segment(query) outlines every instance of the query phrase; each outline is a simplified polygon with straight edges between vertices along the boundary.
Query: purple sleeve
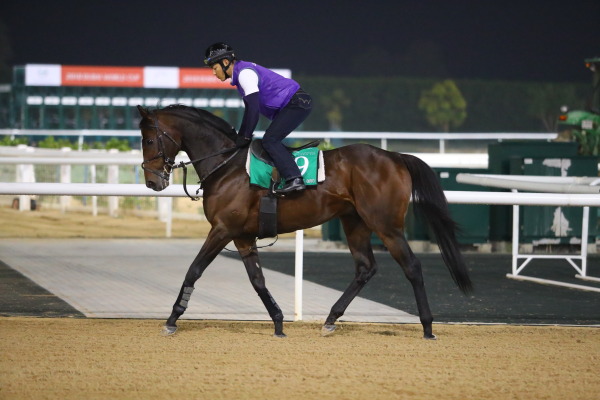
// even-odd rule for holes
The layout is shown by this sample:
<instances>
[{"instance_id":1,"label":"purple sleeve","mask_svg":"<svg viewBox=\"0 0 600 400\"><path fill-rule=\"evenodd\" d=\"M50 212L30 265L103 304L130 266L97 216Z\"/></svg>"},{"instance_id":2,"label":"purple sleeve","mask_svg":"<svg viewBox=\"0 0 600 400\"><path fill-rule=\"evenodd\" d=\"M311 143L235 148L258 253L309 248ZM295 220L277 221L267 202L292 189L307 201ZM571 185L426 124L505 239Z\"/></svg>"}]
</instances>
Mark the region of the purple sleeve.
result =
<instances>
[{"instance_id":1,"label":"purple sleeve","mask_svg":"<svg viewBox=\"0 0 600 400\"><path fill-rule=\"evenodd\" d=\"M243 119L238 134L248 139L252 138L253 133L257 125L259 118L259 92L256 92L242 98L244 99L245 109Z\"/></svg>"}]
</instances>

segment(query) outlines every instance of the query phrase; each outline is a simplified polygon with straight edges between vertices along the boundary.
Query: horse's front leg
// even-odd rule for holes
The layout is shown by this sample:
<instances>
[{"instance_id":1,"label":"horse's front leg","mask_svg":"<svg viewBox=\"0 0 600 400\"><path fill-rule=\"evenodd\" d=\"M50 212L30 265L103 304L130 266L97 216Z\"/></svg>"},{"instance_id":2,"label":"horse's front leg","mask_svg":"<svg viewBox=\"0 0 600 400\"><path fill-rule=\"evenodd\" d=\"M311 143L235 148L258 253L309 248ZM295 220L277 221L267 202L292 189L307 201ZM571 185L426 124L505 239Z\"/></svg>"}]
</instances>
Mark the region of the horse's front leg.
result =
<instances>
[{"instance_id":1,"label":"horse's front leg","mask_svg":"<svg viewBox=\"0 0 600 400\"><path fill-rule=\"evenodd\" d=\"M172 312L163 329L163 335L170 335L176 332L177 328L176 322L185 311L193 291L195 282L201 277L204 271L231 239L221 229L217 229L213 227L209 233L205 242L200 251L190 266L176 301L173 307Z\"/></svg>"},{"instance_id":2,"label":"horse's front leg","mask_svg":"<svg viewBox=\"0 0 600 400\"><path fill-rule=\"evenodd\" d=\"M274 323L275 331L274 336L282 338L287 337L283 332L283 315L282 311L265 286L265 279L260 264L257 250L255 246L254 238L250 239L235 239L234 242L238 250L248 274L250 280L253 287L262 301Z\"/></svg>"}]
</instances>

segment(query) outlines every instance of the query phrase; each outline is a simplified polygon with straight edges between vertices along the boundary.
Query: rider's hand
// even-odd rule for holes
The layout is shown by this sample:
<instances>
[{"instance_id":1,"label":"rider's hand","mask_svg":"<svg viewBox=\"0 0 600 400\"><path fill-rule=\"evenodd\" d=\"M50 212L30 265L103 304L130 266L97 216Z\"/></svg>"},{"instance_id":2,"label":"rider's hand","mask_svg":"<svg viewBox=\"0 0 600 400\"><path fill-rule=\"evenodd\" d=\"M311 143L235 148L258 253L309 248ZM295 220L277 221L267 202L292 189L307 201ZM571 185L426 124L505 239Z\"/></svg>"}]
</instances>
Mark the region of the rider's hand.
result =
<instances>
[{"instance_id":1,"label":"rider's hand","mask_svg":"<svg viewBox=\"0 0 600 400\"><path fill-rule=\"evenodd\" d=\"M251 142L251 138L245 138L244 136L240 135L239 134L236 138L235 145L237 148L242 148L248 146Z\"/></svg>"}]
</instances>

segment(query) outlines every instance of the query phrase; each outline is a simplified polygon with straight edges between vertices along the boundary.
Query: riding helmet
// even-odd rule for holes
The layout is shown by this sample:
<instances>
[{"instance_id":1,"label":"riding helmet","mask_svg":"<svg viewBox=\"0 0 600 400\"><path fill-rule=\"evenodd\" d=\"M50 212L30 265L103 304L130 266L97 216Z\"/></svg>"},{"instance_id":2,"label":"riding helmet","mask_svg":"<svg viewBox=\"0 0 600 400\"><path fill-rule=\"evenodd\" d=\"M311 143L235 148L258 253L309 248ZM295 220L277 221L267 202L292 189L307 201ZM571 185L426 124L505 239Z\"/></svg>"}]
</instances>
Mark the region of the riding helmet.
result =
<instances>
[{"instance_id":1,"label":"riding helmet","mask_svg":"<svg viewBox=\"0 0 600 400\"><path fill-rule=\"evenodd\" d=\"M219 42L213 44L206 49L204 63L209 66L211 66L216 63L222 60L226 59L230 61L235 60L235 56L233 48L225 43Z\"/></svg>"}]
</instances>

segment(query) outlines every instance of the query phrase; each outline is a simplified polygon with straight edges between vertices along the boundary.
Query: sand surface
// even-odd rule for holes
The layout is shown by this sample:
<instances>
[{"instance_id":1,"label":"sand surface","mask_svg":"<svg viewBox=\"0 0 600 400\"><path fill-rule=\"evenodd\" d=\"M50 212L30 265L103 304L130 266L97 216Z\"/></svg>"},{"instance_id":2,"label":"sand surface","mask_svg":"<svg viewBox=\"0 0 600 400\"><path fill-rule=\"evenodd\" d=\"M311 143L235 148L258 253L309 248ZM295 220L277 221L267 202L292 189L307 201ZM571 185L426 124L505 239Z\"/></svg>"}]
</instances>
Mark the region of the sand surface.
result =
<instances>
[{"instance_id":1,"label":"sand surface","mask_svg":"<svg viewBox=\"0 0 600 400\"><path fill-rule=\"evenodd\" d=\"M155 399L164 398L213 399L546 399L597 399L600 388L597 372L600 366L600 330L591 328L565 327L435 325L438 341L421 340L421 327L416 325L342 324L334 337L320 337L320 324L286 323L287 339L273 338L271 323L212 321L181 321L178 333L171 337L159 336L161 321L143 320L53 319L0 317L0 398L5 399Z\"/></svg>"},{"instance_id":2,"label":"sand surface","mask_svg":"<svg viewBox=\"0 0 600 400\"><path fill-rule=\"evenodd\" d=\"M600 329L577 327L433 325L438 341L423 340L421 327L417 325L397 325L342 323L333 337L321 338L319 324L295 322L285 324L286 339L273 338L272 323L181 320L178 334L166 338L159 334L163 321L152 320L56 319L0 317L0 399L291 399L597 399L600 392ZM164 237L164 224L152 218L126 217L114 218L73 213L63 214L53 211L20 212L0 207L0 237ZM207 224L194 221L173 221L173 237L200 237L208 231Z\"/></svg>"}]
</instances>

